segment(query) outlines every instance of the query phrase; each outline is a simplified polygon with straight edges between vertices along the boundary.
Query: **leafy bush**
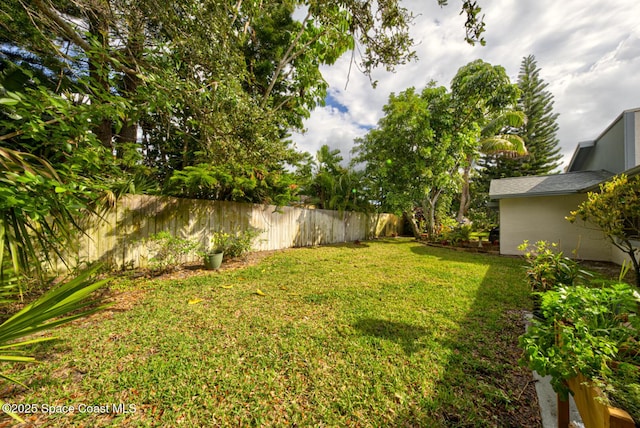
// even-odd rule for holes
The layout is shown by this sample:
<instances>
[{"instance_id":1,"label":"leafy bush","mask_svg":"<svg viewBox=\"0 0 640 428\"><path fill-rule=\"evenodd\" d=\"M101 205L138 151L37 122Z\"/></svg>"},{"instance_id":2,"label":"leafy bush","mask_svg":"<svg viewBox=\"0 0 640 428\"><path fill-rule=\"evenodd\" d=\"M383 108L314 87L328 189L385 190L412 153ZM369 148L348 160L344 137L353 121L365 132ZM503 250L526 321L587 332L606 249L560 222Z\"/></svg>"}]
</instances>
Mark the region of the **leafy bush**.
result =
<instances>
[{"instance_id":1,"label":"leafy bush","mask_svg":"<svg viewBox=\"0 0 640 428\"><path fill-rule=\"evenodd\" d=\"M210 239L210 248L205 252L209 253L213 253L226 252L227 249L231 244L233 238L229 233L221 232L214 232Z\"/></svg>"},{"instance_id":2,"label":"leafy bush","mask_svg":"<svg viewBox=\"0 0 640 428\"><path fill-rule=\"evenodd\" d=\"M146 245L149 253L154 255L149 260L149 268L155 271L164 271L177 266L183 262L183 258L194 252L197 248L199 244L195 240L181 238L177 237L166 231L163 231L150 236L146 241Z\"/></svg>"},{"instance_id":3,"label":"leafy bush","mask_svg":"<svg viewBox=\"0 0 640 428\"><path fill-rule=\"evenodd\" d=\"M469 209L467 216L471 222L474 231L487 231L498 225L499 221L498 217L498 213L497 209L481 207L483 208L473 208L473 207Z\"/></svg>"},{"instance_id":4,"label":"leafy bush","mask_svg":"<svg viewBox=\"0 0 640 428\"><path fill-rule=\"evenodd\" d=\"M244 255L250 251L254 240L261 232L258 230L246 230L241 232L239 231L234 234L232 234L221 232L215 232L211 237L211 249L217 252L223 251L225 255L225 258L236 258Z\"/></svg>"},{"instance_id":5,"label":"leafy bush","mask_svg":"<svg viewBox=\"0 0 640 428\"><path fill-rule=\"evenodd\" d=\"M542 309L545 319L534 319L526 334L520 337L520 345L524 351L521 362L543 376L548 375L552 377L551 383L555 391L566 398L568 390L564 380L574 377L579 373L605 386L605 392L615 389L620 390L621 385L640 385L639 370L613 370L618 362L627 362L630 358L633 364L638 365L637 345L640 338L640 321L639 316L640 294L627 284L617 284L606 288L591 288L584 286L565 287L561 286L556 290L546 292L542 296ZM632 353L620 352L626 349L632 349ZM631 407L639 407L637 400Z\"/></svg>"},{"instance_id":6,"label":"leafy bush","mask_svg":"<svg viewBox=\"0 0 640 428\"><path fill-rule=\"evenodd\" d=\"M640 289L640 262L637 257L637 241L640 236L640 223L637 216L640 211L640 180L636 177L629 178L624 173L600 185L600 192L588 192L587 200L580 204L576 211L572 211L566 219L573 223L579 219L599 227L612 244L627 254L634 268L636 275L636 286Z\"/></svg>"},{"instance_id":7,"label":"leafy bush","mask_svg":"<svg viewBox=\"0 0 640 428\"><path fill-rule=\"evenodd\" d=\"M637 361L638 355L635 354L636 359L635 364L631 363L623 362L614 367L612 375L607 379L607 383L600 381L596 383L605 393L609 397L611 402L616 406L624 409L630 414L635 421L640 421L640 370L639 361Z\"/></svg>"},{"instance_id":8,"label":"leafy bush","mask_svg":"<svg viewBox=\"0 0 640 428\"><path fill-rule=\"evenodd\" d=\"M564 256L563 252L557 251L557 244L544 241L538 241L534 246L530 246L529 242L525 240L517 249L525 252L525 257L528 263L527 278L529 284L533 292L541 292L549 290L561 285L570 286L583 281L590 276L590 273L581 269L576 261Z\"/></svg>"},{"instance_id":9,"label":"leafy bush","mask_svg":"<svg viewBox=\"0 0 640 428\"><path fill-rule=\"evenodd\" d=\"M449 231L444 234L444 238L454 244L461 243L459 242L469 241L471 237L472 229L471 225L460 225L455 228Z\"/></svg>"}]
</instances>

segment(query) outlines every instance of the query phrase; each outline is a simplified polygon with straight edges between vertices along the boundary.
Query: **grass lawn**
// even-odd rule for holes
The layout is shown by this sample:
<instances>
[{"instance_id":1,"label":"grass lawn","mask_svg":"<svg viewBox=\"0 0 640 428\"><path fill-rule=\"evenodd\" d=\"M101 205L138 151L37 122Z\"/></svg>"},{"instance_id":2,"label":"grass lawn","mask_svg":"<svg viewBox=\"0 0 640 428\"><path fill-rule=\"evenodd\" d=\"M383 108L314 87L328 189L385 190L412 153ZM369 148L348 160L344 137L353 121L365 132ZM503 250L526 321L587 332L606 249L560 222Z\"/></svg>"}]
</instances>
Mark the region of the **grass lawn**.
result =
<instances>
[{"instance_id":1,"label":"grass lawn","mask_svg":"<svg viewBox=\"0 0 640 428\"><path fill-rule=\"evenodd\" d=\"M1 397L5 402L73 406L118 404L135 405L135 413L88 413L77 409L72 413L22 415L37 426L424 426L535 426L539 423L534 388L527 371L517 366L517 338L523 331L522 310L530 307L521 260L428 247L408 239L393 239L357 244L288 250L271 255L254 266L226 272L207 272L184 279L130 281L117 287L119 301L139 296L128 309L111 309L56 332L65 340L39 345L34 351L43 363L21 367L13 373L31 388L5 388Z\"/></svg>"}]
</instances>

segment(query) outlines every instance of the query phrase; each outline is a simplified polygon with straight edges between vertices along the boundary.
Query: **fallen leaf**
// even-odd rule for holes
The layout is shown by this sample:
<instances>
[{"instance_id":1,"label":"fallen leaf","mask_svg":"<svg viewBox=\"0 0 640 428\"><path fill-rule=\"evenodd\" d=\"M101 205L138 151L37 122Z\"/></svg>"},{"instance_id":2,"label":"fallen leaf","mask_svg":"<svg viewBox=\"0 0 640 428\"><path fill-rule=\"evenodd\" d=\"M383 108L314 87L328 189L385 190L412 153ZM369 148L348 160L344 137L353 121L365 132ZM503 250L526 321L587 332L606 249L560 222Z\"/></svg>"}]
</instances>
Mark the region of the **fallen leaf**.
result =
<instances>
[{"instance_id":1,"label":"fallen leaf","mask_svg":"<svg viewBox=\"0 0 640 428\"><path fill-rule=\"evenodd\" d=\"M232 288L234 286L232 285L221 285L221 288L228 289Z\"/></svg>"},{"instance_id":2,"label":"fallen leaf","mask_svg":"<svg viewBox=\"0 0 640 428\"><path fill-rule=\"evenodd\" d=\"M196 299L192 299L188 301L188 304L191 305L199 303L203 301L203 299L197 298Z\"/></svg>"},{"instance_id":3,"label":"fallen leaf","mask_svg":"<svg viewBox=\"0 0 640 428\"><path fill-rule=\"evenodd\" d=\"M266 296L266 294L259 289L256 289L255 295L256 294L262 296Z\"/></svg>"}]
</instances>

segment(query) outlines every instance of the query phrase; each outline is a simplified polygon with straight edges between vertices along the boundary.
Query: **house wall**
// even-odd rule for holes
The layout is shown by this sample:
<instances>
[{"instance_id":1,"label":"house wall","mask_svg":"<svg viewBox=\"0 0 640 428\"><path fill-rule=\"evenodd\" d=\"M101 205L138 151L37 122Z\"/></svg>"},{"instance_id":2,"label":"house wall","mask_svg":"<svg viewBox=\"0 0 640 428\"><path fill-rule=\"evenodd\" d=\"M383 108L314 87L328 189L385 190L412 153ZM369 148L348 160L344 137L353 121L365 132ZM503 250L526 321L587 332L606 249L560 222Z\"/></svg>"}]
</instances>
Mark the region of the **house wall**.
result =
<instances>
[{"instance_id":1,"label":"house wall","mask_svg":"<svg viewBox=\"0 0 640 428\"><path fill-rule=\"evenodd\" d=\"M597 140L590 157L581 168L581 170L599 170L603 169L618 174L628 169L625 160L626 151L625 144L625 129L623 115Z\"/></svg>"},{"instance_id":2,"label":"house wall","mask_svg":"<svg viewBox=\"0 0 640 428\"><path fill-rule=\"evenodd\" d=\"M582 194L500 199L500 253L507 255L519 255L523 253L517 248L525 240L534 243L541 240L558 243L560 249L565 255L581 259L610 261L612 256L611 246L600 230L588 227L579 221L573 225L565 219L571 210L575 210L580 203L586 199L586 195ZM572 252L577 249L576 255Z\"/></svg>"}]
</instances>

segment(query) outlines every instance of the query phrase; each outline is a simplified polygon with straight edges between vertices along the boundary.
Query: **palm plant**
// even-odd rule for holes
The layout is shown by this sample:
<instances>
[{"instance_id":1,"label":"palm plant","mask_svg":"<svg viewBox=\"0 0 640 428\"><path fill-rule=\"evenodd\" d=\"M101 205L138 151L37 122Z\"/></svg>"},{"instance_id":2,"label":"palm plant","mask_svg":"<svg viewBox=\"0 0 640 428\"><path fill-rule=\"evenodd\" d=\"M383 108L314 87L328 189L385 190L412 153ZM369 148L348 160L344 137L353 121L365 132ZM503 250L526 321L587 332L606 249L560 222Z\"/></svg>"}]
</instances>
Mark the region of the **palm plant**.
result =
<instances>
[{"instance_id":1,"label":"palm plant","mask_svg":"<svg viewBox=\"0 0 640 428\"><path fill-rule=\"evenodd\" d=\"M107 283L107 279L96 281L92 277L101 266L97 265L85 271L69 281L48 291L35 301L29 304L0 324L0 362L9 363L26 363L35 361L35 357L24 355L26 346L58 338L54 336L40 337L31 337L36 333L41 332L89 315L106 307L96 305L97 300L88 300L89 295ZM0 294L7 296L16 295L15 282L3 280L0 284ZM0 370L0 378L17 384L27 388L22 382ZM16 413L6 412L18 421L24 422Z\"/></svg>"},{"instance_id":2,"label":"palm plant","mask_svg":"<svg viewBox=\"0 0 640 428\"><path fill-rule=\"evenodd\" d=\"M48 162L30 154L0 147L0 193L3 197L0 203L0 240L2 247L0 254L0 275L5 269L5 253L15 274L25 273L30 266L40 272L40 263L29 263L30 259L37 262L41 248L52 250L62 259L59 249L61 241L69 242L72 227L76 225L71 207L78 205L77 195L72 194L59 175ZM48 259L48 251L43 253Z\"/></svg>"},{"instance_id":3,"label":"palm plant","mask_svg":"<svg viewBox=\"0 0 640 428\"><path fill-rule=\"evenodd\" d=\"M462 176L462 189L460 207L457 218L458 221L462 221L469 207L471 201L470 194L470 174L474 164L474 157L478 152L483 154L512 157L517 157L527 155L527 150L523 138L515 133L520 128L526 123L526 118L523 112L519 111L509 110L501 113L482 128L476 148L477 151L468 154Z\"/></svg>"},{"instance_id":4,"label":"palm plant","mask_svg":"<svg viewBox=\"0 0 640 428\"><path fill-rule=\"evenodd\" d=\"M0 304L11 304L21 292L20 281L28 271L28 265L40 268L39 253L54 250L60 257L59 244L69 240L74 229L78 227L74 219L76 214L88 206L84 202L90 191L65 182L58 173L48 162L33 155L5 148L0 148L0 244ZM95 305L96 301L86 298L108 281L92 279L100 266L96 265L63 284L51 289L0 324L0 363L33 362L33 357L25 355L24 347L40 342L53 339L53 337L30 337L35 334L88 315L103 308ZM25 386L20 381L0 371L0 378ZM17 420L22 421L18 414L6 412Z\"/></svg>"},{"instance_id":5,"label":"palm plant","mask_svg":"<svg viewBox=\"0 0 640 428\"><path fill-rule=\"evenodd\" d=\"M513 133L518 131L526 122L526 118L523 112L519 111L506 111L497 116L484 127L481 132L481 139L479 142L480 152L486 154L495 154L512 157L527 155L527 150L523 139L520 135Z\"/></svg>"}]
</instances>

